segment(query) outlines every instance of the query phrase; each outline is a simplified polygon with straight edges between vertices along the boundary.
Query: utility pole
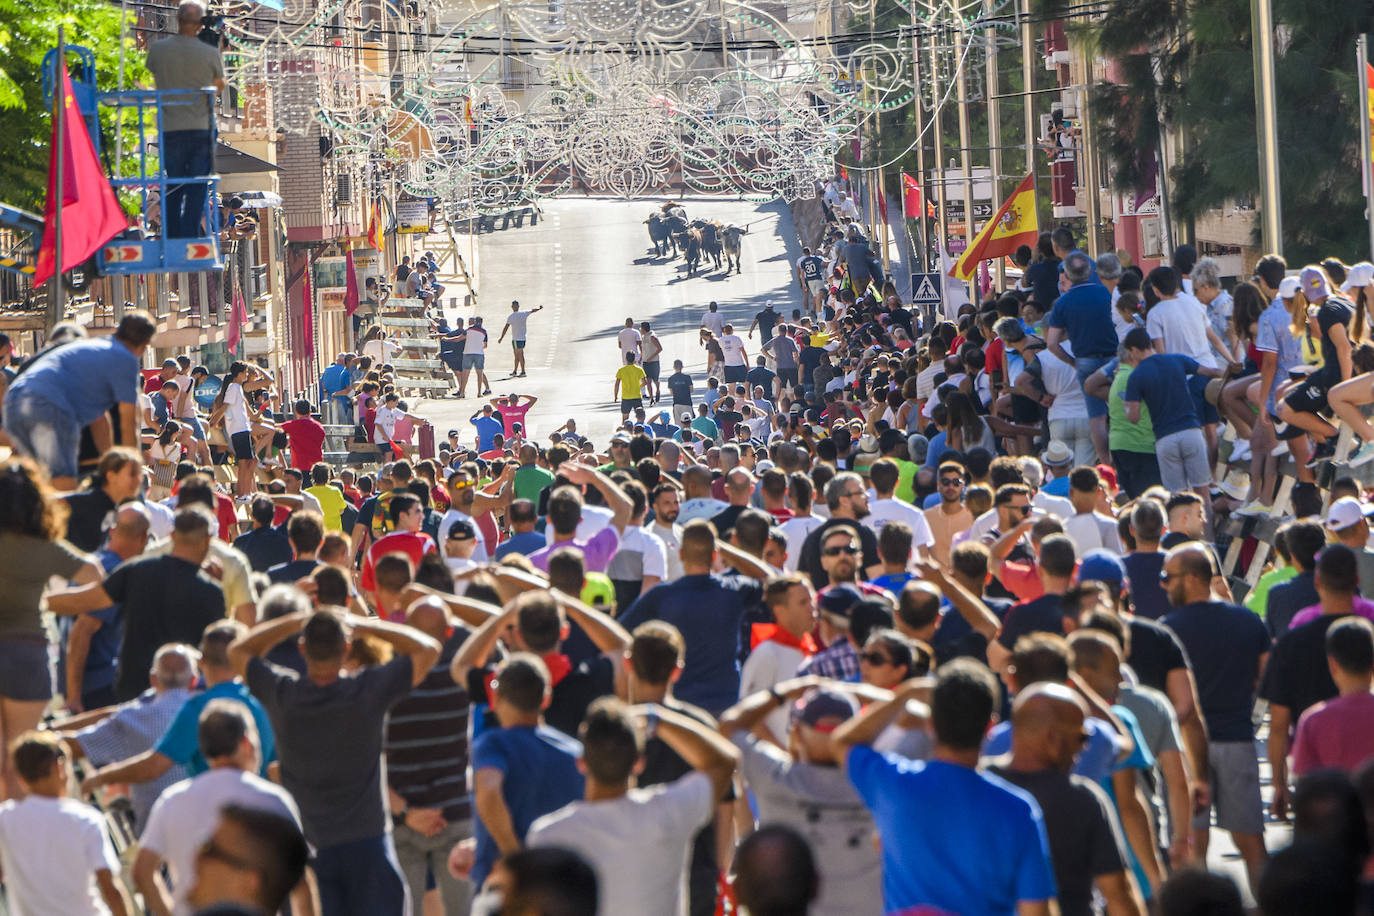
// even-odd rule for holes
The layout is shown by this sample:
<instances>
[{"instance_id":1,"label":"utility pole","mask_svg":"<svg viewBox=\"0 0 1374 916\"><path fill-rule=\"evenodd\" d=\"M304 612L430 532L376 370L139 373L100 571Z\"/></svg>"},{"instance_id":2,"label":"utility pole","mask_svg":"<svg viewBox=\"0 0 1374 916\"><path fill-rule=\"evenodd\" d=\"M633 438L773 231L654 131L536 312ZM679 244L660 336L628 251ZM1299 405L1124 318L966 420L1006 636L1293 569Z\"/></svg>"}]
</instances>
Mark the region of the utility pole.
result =
<instances>
[{"instance_id":1,"label":"utility pole","mask_svg":"<svg viewBox=\"0 0 1374 916\"><path fill-rule=\"evenodd\" d=\"M1265 253L1282 254L1283 246L1277 128L1274 34L1272 0L1251 0L1253 50L1258 143L1261 185L1261 225ZM1360 83L1365 83L1365 76L1360 74Z\"/></svg>"},{"instance_id":2,"label":"utility pole","mask_svg":"<svg viewBox=\"0 0 1374 916\"><path fill-rule=\"evenodd\" d=\"M1031 20L1031 0L1021 0L1021 34L1023 97L1024 102L1025 164L1027 173L1034 173L1036 165L1036 138L1038 133L1037 120L1032 102L1036 70L1034 65L1036 60L1034 29Z\"/></svg>"},{"instance_id":3,"label":"utility pole","mask_svg":"<svg viewBox=\"0 0 1374 916\"><path fill-rule=\"evenodd\" d=\"M939 231L938 246L948 248L947 188L944 181L945 165L943 158L942 135L941 125L943 110L936 35L932 31L928 43L931 65L930 81L932 97L936 103L932 113L933 123L933 148L934 170L932 174L937 174L941 177L932 180L932 186L939 184L939 205L937 213L937 220ZM937 272L942 270L942 255L938 249L932 266Z\"/></svg>"},{"instance_id":4,"label":"utility pole","mask_svg":"<svg viewBox=\"0 0 1374 916\"><path fill-rule=\"evenodd\" d=\"M63 76L65 72L65 29L63 24L58 25L58 45L54 73L53 116L55 148L52 155L55 172L53 207L54 231L54 269L50 282L47 321L47 331L51 331L65 317L65 291L63 277L63 205L65 197L65 161L66 131L65 116L66 82Z\"/></svg>"},{"instance_id":5,"label":"utility pole","mask_svg":"<svg viewBox=\"0 0 1374 916\"><path fill-rule=\"evenodd\" d=\"M967 37L961 23L955 34L955 58L959 63L956 82L956 89L959 96L958 117L961 152L960 160L963 184L965 239L966 250L972 243L975 233L973 202L973 190L970 105L965 67L963 66ZM976 293L978 287L975 279L971 291ZM979 297L973 294L970 298L976 302Z\"/></svg>"},{"instance_id":6,"label":"utility pole","mask_svg":"<svg viewBox=\"0 0 1374 916\"><path fill-rule=\"evenodd\" d=\"M989 37L986 67L986 84L988 139L990 149L991 187L992 195L991 208L995 215L1002 205L1001 181L1003 177L1002 168L1000 109L1000 91L998 47L995 37ZM998 290L1005 288L1005 258L999 258L995 262L994 276ZM991 0L985 0L985 13L992 14ZM993 36L992 31L986 30L985 35Z\"/></svg>"},{"instance_id":7,"label":"utility pole","mask_svg":"<svg viewBox=\"0 0 1374 916\"><path fill-rule=\"evenodd\" d=\"M1369 53L1368 44L1368 35L1360 34L1357 38L1357 62L1360 105L1359 110L1359 125L1361 160L1361 170L1366 198L1366 209L1370 246L1369 254L1374 258L1374 165L1371 161L1371 125L1368 112L1370 111L1370 96L1368 76Z\"/></svg>"},{"instance_id":8,"label":"utility pole","mask_svg":"<svg viewBox=\"0 0 1374 916\"><path fill-rule=\"evenodd\" d=\"M1090 94L1093 83L1093 54L1091 48L1080 44L1080 51L1084 64L1084 74L1083 87L1080 91L1080 105L1081 143L1078 163L1081 169L1080 176L1086 201L1085 213L1087 224L1087 255L1095 260L1099 254L1099 229L1101 221L1101 209L1098 173L1098 156L1094 124L1092 116Z\"/></svg>"},{"instance_id":9,"label":"utility pole","mask_svg":"<svg viewBox=\"0 0 1374 916\"><path fill-rule=\"evenodd\" d=\"M928 249L925 216L925 202L928 198L930 186L926 172L924 121L922 105L920 61L921 45L916 32L916 21L915 4L911 4L912 38L912 84L914 89L913 102L913 113L917 139L917 179L922 191L922 203L917 214L906 213L906 217L915 219L917 237L911 244L914 272L925 272ZM906 198L906 188L902 187L903 202Z\"/></svg>"}]
</instances>

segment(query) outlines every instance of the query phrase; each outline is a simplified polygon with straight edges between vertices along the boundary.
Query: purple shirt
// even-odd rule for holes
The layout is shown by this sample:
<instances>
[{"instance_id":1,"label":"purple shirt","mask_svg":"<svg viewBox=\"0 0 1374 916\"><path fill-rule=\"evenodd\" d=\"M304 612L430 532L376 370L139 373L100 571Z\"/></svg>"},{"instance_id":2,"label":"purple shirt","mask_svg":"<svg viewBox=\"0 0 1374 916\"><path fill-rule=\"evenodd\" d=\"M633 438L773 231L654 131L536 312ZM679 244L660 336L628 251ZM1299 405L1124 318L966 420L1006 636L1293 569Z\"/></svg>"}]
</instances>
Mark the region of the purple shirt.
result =
<instances>
[{"instance_id":1,"label":"purple shirt","mask_svg":"<svg viewBox=\"0 0 1374 916\"><path fill-rule=\"evenodd\" d=\"M1289 625L1289 631L1318 618L1321 614L1321 604L1315 604L1302 609L1294 616ZM1352 613L1374 623L1374 602L1357 594L1353 597Z\"/></svg>"},{"instance_id":2,"label":"purple shirt","mask_svg":"<svg viewBox=\"0 0 1374 916\"><path fill-rule=\"evenodd\" d=\"M529 559L534 566L544 572L548 571L548 556L558 548L571 547L579 549L583 552L585 571L603 573L619 545L619 535L614 527L608 526L598 531L589 538L584 540L579 539L556 542L530 555Z\"/></svg>"},{"instance_id":3,"label":"purple shirt","mask_svg":"<svg viewBox=\"0 0 1374 916\"><path fill-rule=\"evenodd\" d=\"M1374 693L1353 693L1320 703L1306 710L1299 719L1293 750L1293 767L1296 777L1320 768L1338 768L1347 772L1353 771L1374 755Z\"/></svg>"}]
</instances>

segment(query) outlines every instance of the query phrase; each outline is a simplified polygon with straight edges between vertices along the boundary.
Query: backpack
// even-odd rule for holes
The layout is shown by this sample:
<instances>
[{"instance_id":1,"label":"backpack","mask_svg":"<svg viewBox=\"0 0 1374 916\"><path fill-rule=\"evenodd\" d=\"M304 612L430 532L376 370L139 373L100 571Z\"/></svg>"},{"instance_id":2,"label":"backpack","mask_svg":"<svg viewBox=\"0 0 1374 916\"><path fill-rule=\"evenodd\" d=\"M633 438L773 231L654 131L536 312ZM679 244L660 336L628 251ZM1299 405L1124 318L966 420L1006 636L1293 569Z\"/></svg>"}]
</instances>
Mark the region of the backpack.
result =
<instances>
[{"instance_id":1,"label":"backpack","mask_svg":"<svg viewBox=\"0 0 1374 916\"><path fill-rule=\"evenodd\" d=\"M390 490L377 494L377 502L371 520L370 534L375 541L393 530L393 524L389 515L389 508L396 491Z\"/></svg>"}]
</instances>

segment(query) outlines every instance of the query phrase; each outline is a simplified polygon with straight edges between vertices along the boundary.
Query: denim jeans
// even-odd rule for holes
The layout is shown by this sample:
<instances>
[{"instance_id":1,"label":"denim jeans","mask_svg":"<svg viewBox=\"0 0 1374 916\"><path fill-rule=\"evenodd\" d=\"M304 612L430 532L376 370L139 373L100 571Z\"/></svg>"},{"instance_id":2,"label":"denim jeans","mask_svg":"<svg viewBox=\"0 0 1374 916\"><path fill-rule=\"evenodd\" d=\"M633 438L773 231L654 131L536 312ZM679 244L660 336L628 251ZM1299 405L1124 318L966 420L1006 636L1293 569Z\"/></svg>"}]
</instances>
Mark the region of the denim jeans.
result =
<instances>
[{"instance_id":1,"label":"denim jeans","mask_svg":"<svg viewBox=\"0 0 1374 916\"><path fill-rule=\"evenodd\" d=\"M402 878L391 835L383 834L374 837L323 847L317 850L314 866L321 904L322 916L364 916L410 916L410 909L406 884Z\"/></svg>"},{"instance_id":2,"label":"denim jeans","mask_svg":"<svg viewBox=\"0 0 1374 916\"><path fill-rule=\"evenodd\" d=\"M209 175L213 169L213 150L211 132L207 130L194 130L171 131L163 133L165 148L162 152L165 172L169 178ZM170 186L164 204L164 238L195 238L209 235L209 229L202 230L201 223L206 206L207 184L200 181Z\"/></svg>"}]
</instances>

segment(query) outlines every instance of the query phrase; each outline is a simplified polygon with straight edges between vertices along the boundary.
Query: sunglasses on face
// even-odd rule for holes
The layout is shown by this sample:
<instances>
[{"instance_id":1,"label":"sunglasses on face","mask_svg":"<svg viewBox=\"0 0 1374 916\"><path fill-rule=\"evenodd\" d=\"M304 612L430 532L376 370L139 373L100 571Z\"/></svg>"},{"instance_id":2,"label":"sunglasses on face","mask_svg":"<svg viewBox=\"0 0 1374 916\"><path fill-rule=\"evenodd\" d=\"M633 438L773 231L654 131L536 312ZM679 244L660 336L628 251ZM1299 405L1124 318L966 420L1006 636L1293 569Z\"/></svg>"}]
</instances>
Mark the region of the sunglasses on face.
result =
<instances>
[{"instance_id":1,"label":"sunglasses on face","mask_svg":"<svg viewBox=\"0 0 1374 916\"><path fill-rule=\"evenodd\" d=\"M892 661L886 656L878 652L867 652L861 654L859 657L861 661L872 666L884 666L891 665Z\"/></svg>"},{"instance_id":2,"label":"sunglasses on face","mask_svg":"<svg viewBox=\"0 0 1374 916\"><path fill-rule=\"evenodd\" d=\"M859 552L857 547L850 545L845 546L838 546L828 547L823 550L823 556L832 557L842 555L854 556Z\"/></svg>"},{"instance_id":3,"label":"sunglasses on face","mask_svg":"<svg viewBox=\"0 0 1374 916\"><path fill-rule=\"evenodd\" d=\"M959 486L963 484L963 480L960 478L944 478L939 481L939 485L943 487L948 486Z\"/></svg>"},{"instance_id":4,"label":"sunglasses on face","mask_svg":"<svg viewBox=\"0 0 1374 916\"><path fill-rule=\"evenodd\" d=\"M1017 511L1027 515L1031 510L1032 507L1028 505L1014 505L1008 507L1013 511Z\"/></svg>"}]
</instances>

